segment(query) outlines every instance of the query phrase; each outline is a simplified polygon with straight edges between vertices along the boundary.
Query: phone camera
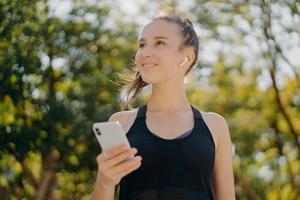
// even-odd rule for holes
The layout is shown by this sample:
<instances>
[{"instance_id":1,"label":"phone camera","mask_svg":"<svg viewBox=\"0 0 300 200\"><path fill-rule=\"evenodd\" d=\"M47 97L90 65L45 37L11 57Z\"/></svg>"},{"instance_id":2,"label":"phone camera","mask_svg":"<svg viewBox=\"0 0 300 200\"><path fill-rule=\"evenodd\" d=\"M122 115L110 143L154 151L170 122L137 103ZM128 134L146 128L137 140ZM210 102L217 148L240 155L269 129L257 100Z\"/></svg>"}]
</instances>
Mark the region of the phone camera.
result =
<instances>
[{"instance_id":1,"label":"phone camera","mask_svg":"<svg viewBox=\"0 0 300 200\"><path fill-rule=\"evenodd\" d=\"M96 134L100 136L101 134L100 130L97 128L95 128L96 132Z\"/></svg>"}]
</instances>

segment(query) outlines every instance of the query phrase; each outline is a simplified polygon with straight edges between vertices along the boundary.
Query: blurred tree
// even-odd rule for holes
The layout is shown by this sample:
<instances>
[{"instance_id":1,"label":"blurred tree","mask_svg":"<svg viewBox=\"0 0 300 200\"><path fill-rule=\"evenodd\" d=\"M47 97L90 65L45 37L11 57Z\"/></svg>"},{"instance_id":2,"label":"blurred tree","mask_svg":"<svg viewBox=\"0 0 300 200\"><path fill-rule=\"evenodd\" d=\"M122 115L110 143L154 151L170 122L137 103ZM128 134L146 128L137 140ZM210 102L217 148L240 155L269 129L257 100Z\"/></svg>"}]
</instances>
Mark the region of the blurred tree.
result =
<instances>
[{"instance_id":1,"label":"blurred tree","mask_svg":"<svg viewBox=\"0 0 300 200\"><path fill-rule=\"evenodd\" d=\"M138 24L144 19L136 18L136 22L128 20L126 10L120 10L117 5L112 6L106 0L100 3L80 0L70 1L71 10L65 17L58 17L52 7L55 1L31 1L1 0L0 5L0 181L0 196L5 199L88 199L94 184L97 168L95 159L100 150L91 130L92 123L96 121L105 121L114 112L119 110L119 100L117 87L114 83L118 78L117 73L128 70L137 47L136 43ZM172 5L187 13L192 20L200 36L201 46L197 66L189 76L187 91L190 100L202 110L217 112L226 118L229 124L233 142L234 160L234 169L237 199L298 200L300 195L300 138L300 97L299 64L291 60L291 53L299 50L300 42L300 3L296 1L275 0L247 1L194 0L188 1L165 0L144 4L140 3L141 8L139 16L145 16L157 9ZM147 95L143 95L134 102L135 107L146 101Z\"/></svg>"},{"instance_id":2,"label":"blurred tree","mask_svg":"<svg viewBox=\"0 0 300 200\"><path fill-rule=\"evenodd\" d=\"M0 193L1 199L87 199L92 189L96 174L96 157L100 150L91 130L92 123L96 121L105 121L115 111L119 110L117 98L118 90L114 82L117 78L116 72L129 68L134 48L132 44L136 39L135 24L114 22L113 17L109 20L110 9L108 4L94 5L81 1L72 1L72 9L67 17L61 18L54 15L49 1L6 1L0 1L0 56L0 79L1 83L0 98L0 132L0 168L1 172L0 185ZM108 22L119 23L108 27Z\"/></svg>"},{"instance_id":3,"label":"blurred tree","mask_svg":"<svg viewBox=\"0 0 300 200\"><path fill-rule=\"evenodd\" d=\"M195 84L200 88L191 87L190 94L192 101L209 111L214 111L224 116L229 122L235 152L234 165L237 199L268 199L272 200L283 199L300 199L300 159L300 127L298 122L300 118L299 112L300 106L299 97L300 93L299 68L288 54L295 50L299 52L300 34L299 26L300 18L299 8L300 4L296 1L213 1L203 1L199 0L190 11L198 20L202 36L202 50L199 57L200 76L193 79L198 82L204 83L208 85ZM205 57L206 49L216 49Z\"/></svg>"}]
</instances>

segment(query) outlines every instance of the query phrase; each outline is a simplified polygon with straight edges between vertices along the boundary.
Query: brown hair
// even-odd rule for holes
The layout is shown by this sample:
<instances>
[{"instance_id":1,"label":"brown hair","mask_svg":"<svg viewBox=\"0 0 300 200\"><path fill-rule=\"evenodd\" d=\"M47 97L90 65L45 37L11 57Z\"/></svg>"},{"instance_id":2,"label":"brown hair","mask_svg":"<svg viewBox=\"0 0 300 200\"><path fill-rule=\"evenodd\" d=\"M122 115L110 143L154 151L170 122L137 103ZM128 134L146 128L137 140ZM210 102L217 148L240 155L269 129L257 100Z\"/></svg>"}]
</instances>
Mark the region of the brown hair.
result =
<instances>
[{"instance_id":1,"label":"brown hair","mask_svg":"<svg viewBox=\"0 0 300 200\"><path fill-rule=\"evenodd\" d=\"M198 57L199 45L199 41L197 35L195 31L192 22L188 18L175 14L174 9L168 9L163 11L156 15L152 21L159 20L164 20L178 25L181 34L183 38L183 41L180 47L180 51L185 47L192 47L194 50L195 58L189 68L185 73L186 76L190 71L196 62ZM141 92L142 88L149 84L143 81L141 76L136 67L130 73L121 75L124 84L122 88L121 95L121 100L120 107L122 111L127 107L132 110L131 104L137 95ZM122 94L127 98L123 101Z\"/></svg>"}]
</instances>

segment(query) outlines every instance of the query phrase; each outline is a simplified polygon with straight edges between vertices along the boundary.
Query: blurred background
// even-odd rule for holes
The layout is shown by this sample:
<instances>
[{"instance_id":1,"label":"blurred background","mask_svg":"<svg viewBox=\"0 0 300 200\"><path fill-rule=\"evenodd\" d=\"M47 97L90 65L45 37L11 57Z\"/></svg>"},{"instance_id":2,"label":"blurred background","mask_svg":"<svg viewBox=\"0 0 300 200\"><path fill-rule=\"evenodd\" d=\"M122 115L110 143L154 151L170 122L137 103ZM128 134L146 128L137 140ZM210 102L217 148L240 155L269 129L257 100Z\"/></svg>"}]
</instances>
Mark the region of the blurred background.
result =
<instances>
[{"instance_id":1,"label":"blurred background","mask_svg":"<svg viewBox=\"0 0 300 200\"><path fill-rule=\"evenodd\" d=\"M118 83L119 78L118 73L128 72L133 67L132 62L138 46L138 36L144 26L159 10L172 6L184 13L192 20L200 40L199 58L196 66L185 80L189 101L203 111L218 113L225 117L229 125L233 144L235 187L237 200L300 200L300 0L234 0L230 1L214 0L172 0L155 1L113 0L22 0L0 0L0 199L69 200L89 198L94 186L97 170L96 156L100 153L100 148L91 129L92 122L106 121L111 114L120 110L119 104L121 99ZM136 107L146 102L150 91L146 88L132 106Z\"/></svg>"}]
</instances>

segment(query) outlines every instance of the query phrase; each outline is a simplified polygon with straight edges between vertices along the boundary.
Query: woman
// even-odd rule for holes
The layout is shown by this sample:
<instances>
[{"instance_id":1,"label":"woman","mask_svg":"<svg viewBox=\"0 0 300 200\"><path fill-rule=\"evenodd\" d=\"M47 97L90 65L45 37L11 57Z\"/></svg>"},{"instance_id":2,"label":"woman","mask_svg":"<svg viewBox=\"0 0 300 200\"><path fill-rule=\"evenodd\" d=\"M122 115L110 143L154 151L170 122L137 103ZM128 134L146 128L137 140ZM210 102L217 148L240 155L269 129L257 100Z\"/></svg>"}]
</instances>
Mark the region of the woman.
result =
<instances>
[{"instance_id":1,"label":"woman","mask_svg":"<svg viewBox=\"0 0 300 200\"><path fill-rule=\"evenodd\" d=\"M95 188L91 200L113 200L115 188L120 182L120 200L202 200L206 199L227 200L235 199L233 178L231 141L227 123L222 116L211 112L207 113L199 110L189 103L184 88L184 78L190 71L197 59L198 51L198 39L191 22L187 19L171 14L164 13L155 17L150 23L145 26L139 39L140 47L135 56L135 62L138 70L134 79L127 87L128 96L133 92L135 97L144 86L152 84L152 92L148 103L130 111L117 112L110 117L109 121L119 121L126 133L132 148L127 148L122 145L100 154L97 158L98 164L98 173ZM136 155L132 160L123 162L122 161L130 155Z\"/></svg>"}]
</instances>

